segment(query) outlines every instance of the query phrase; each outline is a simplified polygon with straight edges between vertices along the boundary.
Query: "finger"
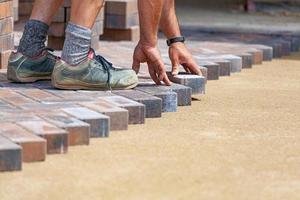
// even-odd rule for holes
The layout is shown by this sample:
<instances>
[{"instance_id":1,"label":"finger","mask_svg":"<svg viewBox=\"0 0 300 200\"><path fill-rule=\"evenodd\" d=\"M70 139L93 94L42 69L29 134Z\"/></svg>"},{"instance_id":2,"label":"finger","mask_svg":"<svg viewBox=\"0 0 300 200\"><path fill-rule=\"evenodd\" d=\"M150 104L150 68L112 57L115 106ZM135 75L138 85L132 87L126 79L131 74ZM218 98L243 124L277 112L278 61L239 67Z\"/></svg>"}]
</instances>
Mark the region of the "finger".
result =
<instances>
[{"instance_id":1,"label":"finger","mask_svg":"<svg viewBox=\"0 0 300 200\"><path fill-rule=\"evenodd\" d=\"M165 65L161 62L158 63L159 73L159 79L165 83L167 85L171 85L171 82L168 77L165 70Z\"/></svg>"},{"instance_id":2,"label":"finger","mask_svg":"<svg viewBox=\"0 0 300 200\"><path fill-rule=\"evenodd\" d=\"M134 59L133 61L132 68L136 73L137 75L139 73L140 67L140 62L138 60Z\"/></svg>"},{"instance_id":3,"label":"finger","mask_svg":"<svg viewBox=\"0 0 300 200\"><path fill-rule=\"evenodd\" d=\"M189 63L183 64L185 67L189 69L191 73L198 75L202 75L201 71L199 67L196 63L197 62L191 62Z\"/></svg>"},{"instance_id":4,"label":"finger","mask_svg":"<svg viewBox=\"0 0 300 200\"><path fill-rule=\"evenodd\" d=\"M191 73L191 72L187 66L185 65L187 64L182 64L182 65L187 73Z\"/></svg>"},{"instance_id":5,"label":"finger","mask_svg":"<svg viewBox=\"0 0 300 200\"><path fill-rule=\"evenodd\" d=\"M172 64L172 75L174 76L178 75L179 71L180 64L179 63L177 60L171 60Z\"/></svg>"},{"instance_id":6,"label":"finger","mask_svg":"<svg viewBox=\"0 0 300 200\"><path fill-rule=\"evenodd\" d=\"M148 67L149 73L152 79L157 85L161 85L161 83L157 76L157 74L155 72L154 68L152 67L148 64Z\"/></svg>"},{"instance_id":7,"label":"finger","mask_svg":"<svg viewBox=\"0 0 300 200\"><path fill-rule=\"evenodd\" d=\"M163 82L168 86L170 86L172 84L167 75L165 75L164 79L163 77Z\"/></svg>"}]
</instances>

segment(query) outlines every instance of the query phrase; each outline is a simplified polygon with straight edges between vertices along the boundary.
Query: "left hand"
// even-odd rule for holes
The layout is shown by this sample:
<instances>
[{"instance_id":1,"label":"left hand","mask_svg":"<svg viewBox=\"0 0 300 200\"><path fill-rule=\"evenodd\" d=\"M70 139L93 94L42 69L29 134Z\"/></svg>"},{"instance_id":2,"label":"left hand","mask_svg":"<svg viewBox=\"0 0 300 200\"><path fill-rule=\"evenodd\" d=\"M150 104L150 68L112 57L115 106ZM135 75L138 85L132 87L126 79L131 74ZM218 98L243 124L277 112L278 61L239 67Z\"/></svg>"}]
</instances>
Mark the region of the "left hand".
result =
<instances>
[{"instance_id":1,"label":"left hand","mask_svg":"<svg viewBox=\"0 0 300 200\"><path fill-rule=\"evenodd\" d=\"M172 75L176 75L179 73L179 69L180 65L182 65L188 73L196 74L201 76L202 74L201 69L200 71L199 67L184 43L179 42L177 43L173 43L169 48L169 57L172 63Z\"/></svg>"}]
</instances>

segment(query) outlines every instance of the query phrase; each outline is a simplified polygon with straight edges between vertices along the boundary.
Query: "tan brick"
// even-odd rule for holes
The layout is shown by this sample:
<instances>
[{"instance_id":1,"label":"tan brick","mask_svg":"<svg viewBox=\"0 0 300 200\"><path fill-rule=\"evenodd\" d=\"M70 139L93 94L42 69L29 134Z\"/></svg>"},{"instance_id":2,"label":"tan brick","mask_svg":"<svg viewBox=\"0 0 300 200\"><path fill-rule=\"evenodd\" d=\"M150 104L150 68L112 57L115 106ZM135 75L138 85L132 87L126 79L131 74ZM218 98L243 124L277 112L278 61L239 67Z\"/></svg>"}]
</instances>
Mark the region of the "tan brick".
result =
<instances>
[{"instance_id":1,"label":"tan brick","mask_svg":"<svg viewBox=\"0 0 300 200\"><path fill-rule=\"evenodd\" d=\"M3 1L5 2L0 2L0 19L9 17L13 16L13 2L11 1Z\"/></svg>"}]
</instances>

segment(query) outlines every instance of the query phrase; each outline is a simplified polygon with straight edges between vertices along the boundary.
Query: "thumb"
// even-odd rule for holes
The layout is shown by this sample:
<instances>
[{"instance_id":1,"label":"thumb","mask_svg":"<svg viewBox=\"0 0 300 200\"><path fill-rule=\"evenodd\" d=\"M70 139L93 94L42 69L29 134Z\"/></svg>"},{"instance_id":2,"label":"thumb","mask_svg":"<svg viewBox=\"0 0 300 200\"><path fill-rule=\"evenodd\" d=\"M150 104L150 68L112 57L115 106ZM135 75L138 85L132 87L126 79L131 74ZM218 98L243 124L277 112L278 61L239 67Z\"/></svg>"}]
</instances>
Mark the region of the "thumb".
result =
<instances>
[{"instance_id":1,"label":"thumb","mask_svg":"<svg viewBox=\"0 0 300 200\"><path fill-rule=\"evenodd\" d=\"M179 62L176 60L172 60L172 74L173 76L178 75L180 66Z\"/></svg>"}]
</instances>

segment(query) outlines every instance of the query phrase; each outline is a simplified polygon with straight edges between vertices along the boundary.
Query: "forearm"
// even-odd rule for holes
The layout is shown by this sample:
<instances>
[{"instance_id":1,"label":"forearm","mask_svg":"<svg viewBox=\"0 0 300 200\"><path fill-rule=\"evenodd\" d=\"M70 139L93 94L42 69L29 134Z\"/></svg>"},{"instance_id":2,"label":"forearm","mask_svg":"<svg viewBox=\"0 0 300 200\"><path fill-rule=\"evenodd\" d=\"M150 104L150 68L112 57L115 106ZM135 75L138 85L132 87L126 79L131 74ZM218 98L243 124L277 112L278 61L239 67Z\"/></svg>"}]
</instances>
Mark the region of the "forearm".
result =
<instances>
[{"instance_id":1,"label":"forearm","mask_svg":"<svg viewBox=\"0 0 300 200\"><path fill-rule=\"evenodd\" d=\"M175 37L182 35L181 34L178 22L176 15L175 8L175 0L164 0L161 18L160 19L160 28L161 30L165 35L168 39Z\"/></svg>"},{"instance_id":2,"label":"forearm","mask_svg":"<svg viewBox=\"0 0 300 200\"><path fill-rule=\"evenodd\" d=\"M139 17L140 21L140 31L141 35L140 38L140 42L144 45L151 46L155 46L157 43L157 36L158 28L163 6L163 1L165 0L138 0Z\"/></svg>"}]
</instances>

